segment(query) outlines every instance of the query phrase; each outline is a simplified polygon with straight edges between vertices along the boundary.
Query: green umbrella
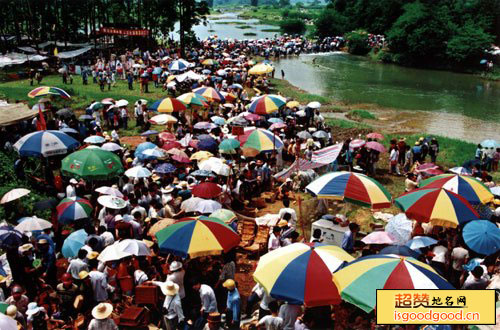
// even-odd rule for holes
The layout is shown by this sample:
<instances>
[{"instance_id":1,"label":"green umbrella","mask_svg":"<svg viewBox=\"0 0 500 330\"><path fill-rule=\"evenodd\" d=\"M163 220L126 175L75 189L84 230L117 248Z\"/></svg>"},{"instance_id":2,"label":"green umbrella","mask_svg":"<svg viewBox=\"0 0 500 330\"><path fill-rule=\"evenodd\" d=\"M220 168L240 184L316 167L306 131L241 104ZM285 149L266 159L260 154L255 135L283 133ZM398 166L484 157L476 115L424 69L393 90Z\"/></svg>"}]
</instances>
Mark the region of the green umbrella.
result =
<instances>
[{"instance_id":1,"label":"green umbrella","mask_svg":"<svg viewBox=\"0 0 500 330\"><path fill-rule=\"evenodd\" d=\"M69 155L62 160L62 171L64 175L70 176L74 176L78 178L95 179L93 180L108 179L124 172L124 170L119 157L115 154L111 152L95 148L89 149L88 148L73 153Z\"/></svg>"},{"instance_id":2,"label":"green umbrella","mask_svg":"<svg viewBox=\"0 0 500 330\"><path fill-rule=\"evenodd\" d=\"M6 311L9 305L9 304L2 302L0 302L0 313L6 314Z\"/></svg>"},{"instance_id":3,"label":"green umbrella","mask_svg":"<svg viewBox=\"0 0 500 330\"><path fill-rule=\"evenodd\" d=\"M89 107L92 111L96 111L101 109L104 108L104 104L103 104L100 102L96 102L92 103Z\"/></svg>"},{"instance_id":4,"label":"green umbrella","mask_svg":"<svg viewBox=\"0 0 500 330\"><path fill-rule=\"evenodd\" d=\"M237 219L237 218L236 214L232 211L227 209L220 209L210 214L210 216L209 217L218 219L222 221L227 224L230 224L233 220Z\"/></svg>"},{"instance_id":5,"label":"green umbrella","mask_svg":"<svg viewBox=\"0 0 500 330\"><path fill-rule=\"evenodd\" d=\"M230 139L226 139L221 142L218 149L224 152L230 152L240 147L240 143L238 140L231 138Z\"/></svg>"}]
</instances>

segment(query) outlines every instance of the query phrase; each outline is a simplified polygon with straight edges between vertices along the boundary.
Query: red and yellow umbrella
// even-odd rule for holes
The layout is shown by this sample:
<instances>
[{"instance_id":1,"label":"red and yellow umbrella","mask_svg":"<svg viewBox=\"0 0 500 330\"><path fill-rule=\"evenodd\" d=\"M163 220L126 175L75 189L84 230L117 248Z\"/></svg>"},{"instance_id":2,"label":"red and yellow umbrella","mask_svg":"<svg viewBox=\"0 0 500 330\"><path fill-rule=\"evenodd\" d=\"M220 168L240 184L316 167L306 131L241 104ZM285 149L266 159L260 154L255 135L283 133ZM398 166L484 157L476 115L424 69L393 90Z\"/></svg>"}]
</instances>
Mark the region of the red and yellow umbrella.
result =
<instances>
[{"instance_id":1,"label":"red and yellow umbrella","mask_svg":"<svg viewBox=\"0 0 500 330\"><path fill-rule=\"evenodd\" d=\"M28 93L28 97L32 98L50 95L57 95L65 99L69 99L71 98L69 94L60 88L48 86L42 86L34 89Z\"/></svg>"},{"instance_id":2,"label":"red and yellow umbrella","mask_svg":"<svg viewBox=\"0 0 500 330\"><path fill-rule=\"evenodd\" d=\"M177 112L186 110L186 105L182 102L174 98L165 98L158 100L151 104L148 108L149 109L155 111L166 113Z\"/></svg>"},{"instance_id":3,"label":"red and yellow umbrella","mask_svg":"<svg viewBox=\"0 0 500 330\"><path fill-rule=\"evenodd\" d=\"M193 92L183 94L176 99L190 106L197 106L208 107L207 100L206 98L200 95Z\"/></svg>"},{"instance_id":4,"label":"red and yellow umbrella","mask_svg":"<svg viewBox=\"0 0 500 330\"><path fill-rule=\"evenodd\" d=\"M195 93L202 96L208 100L212 102L216 102L221 103L225 102L225 99L223 95L213 87L200 87L198 88L193 90L194 92Z\"/></svg>"},{"instance_id":5,"label":"red and yellow umbrella","mask_svg":"<svg viewBox=\"0 0 500 330\"><path fill-rule=\"evenodd\" d=\"M272 113L277 111L286 105L286 100L279 96L275 95L264 95L257 98L251 103L249 107L249 111L256 114L264 115Z\"/></svg>"}]
</instances>

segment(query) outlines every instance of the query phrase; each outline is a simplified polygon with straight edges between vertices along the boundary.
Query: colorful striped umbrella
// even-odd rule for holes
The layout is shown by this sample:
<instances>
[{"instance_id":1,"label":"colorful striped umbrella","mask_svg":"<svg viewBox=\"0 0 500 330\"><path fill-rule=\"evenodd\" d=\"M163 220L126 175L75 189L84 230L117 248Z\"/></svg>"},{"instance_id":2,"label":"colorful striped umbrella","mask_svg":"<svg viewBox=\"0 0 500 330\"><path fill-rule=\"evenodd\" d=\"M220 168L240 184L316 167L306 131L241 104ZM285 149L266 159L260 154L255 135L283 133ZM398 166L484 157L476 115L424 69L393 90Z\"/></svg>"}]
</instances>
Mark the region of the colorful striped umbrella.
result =
<instances>
[{"instance_id":1,"label":"colorful striped umbrella","mask_svg":"<svg viewBox=\"0 0 500 330\"><path fill-rule=\"evenodd\" d=\"M210 198L214 198L220 195L222 191L222 190L218 184L210 182L203 182L193 187L191 191L194 196L197 197L209 199Z\"/></svg>"},{"instance_id":2,"label":"colorful striped umbrella","mask_svg":"<svg viewBox=\"0 0 500 330\"><path fill-rule=\"evenodd\" d=\"M268 253L260 258L257 268L254 273L254 280L261 284L272 297L294 304L310 306L320 306L340 303L340 296L339 291L332 279L332 274L345 262L354 261L353 257L337 246L314 243L295 243Z\"/></svg>"},{"instance_id":3,"label":"colorful striped umbrella","mask_svg":"<svg viewBox=\"0 0 500 330\"><path fill-rule=\"evenodd\" d=\"M500 248L500 230L497 225L487 220L480 220L476 221L470 222L464 226L462 234L464 241L470 249L480 254L487 255L491 255L496 253Z\"/></svg>"},{"instance_id":4,"label":"colorful striped umbrella","mask_svg":"<svg viewBox=\"0 0 500 330\"><path fill-rule=\"evenodd\" d=\"M372 311L376 306L376 289L455 289L430 266L426 264L409 257L402 257L390 255L373 255L356 259L340 270L333 274L333 281L339 289L342 299L350 303L355 305L368 313Z\"/></svg>"},{"instance_id":5,"label":"colorful striped umbrella","mask_svg":"<svg viewBox=\"0 0 500 330\"><path fill-rule=\"evenodd\" d=\"M306 190L319 198L340 199L344 199L350 202L364 206L372 207L374 209L386 208L391 206L391 195L379 182L365 175L357 173L341 171L342 172L330 172L318 178L307 186Z\"/></svg>"},{"instance_id":6,"label":"colorful striped umbrella","mask_svg":"<svg viewBox=\"0 0 500 330\"><path fill-rule=\"evenodd\" d=\"M18 151L21 156L33 156L38 157L43 156L45 157L55 155L64 154L71 150L75 149L79 146L79 142L65 133L57 130L47 130L43 131L37 131L26 135L19 139L13 146L16 151Z\"/></svg>"},{"instance_id":7,"label":"colorful striped umbrella","mask_svg":"<svg viewBox=\"0 0 500 330\"><path fill-rule=\"evenodd\" d=\"M464 224L469 221L478 219L479 215L465 199L457 194L441 188L421 188L412 191L401 196L395 200L395 204L404 211L408 218L423 222L431 222L432 224L447 227L455 227L460 224Z\"/></svg>"},{"instance_id":8,"label":"colorful striped umbrella","mask_svg":"<svg viewBox=\"0 0 500 330\"><path fill-rule=\"evenodd\" d=\"M50 95L57 95L65 99L69 99L71 98L69 94L60 88L48 86L42 86L34 89L28 93L28 97L32 98Z\"/></svg>"},{"instance_id":9,"label":"colorful striped umbrella","mask_svg":"<svg viewBox=\"0 0 500 330\"><path fill-rule=\"evenodd\" d=\"M65 198L58 204L57 208L58 219L60 223L65 224L70 223L76 220L81 219L90 218L92 210L92 206L88 200L78 197L68 197L70 198Z\"/></svg>"},{"instance_id":10,"label":"colorful striped umbrella","mask_svg":"<svg viewBox=\"0 0 500 330\"><path fill-rule=\"evenodd\" d=\"M223 95L213 87L200 87L195 89L194 88L193 92L204 97L208 100L212 102L222 103L226 101Z\"/></svg>"},{"instance_id":11,"label":"colorful striped umbrella","mask_svg":"<svg viewBox=\"0 0 500 330\"><path fill-rule=\"evenodd\" d=\"M120 158L115 153L99 149L83 149L66 156L62 161L62 171L64 175L95 180L107 180L124 172L124 170Z\"/></svg>"},{"instance_id":12,"label":"colorful striped umbrella","mask_svg":"<svg viewBox=\"0 0 500 330\"><path fill-rule=\"evenodd\" d=\"M155 235L157 239L160 251L177 255L184 257L191 257L191 258L203 256L220 254L222 251L227 252L238 245L240 241L240 236L221 220L202 216L196 219L190 218L180 220L174 224L157 232Z\"/></svg>"},{"instance_id":13,"label":"colorful striped umbrella","mask_svg":"<svg viewBox=\"0 0 500 330\"><path fill-rule=\"evenodd\" d=\"M150 110L166 113L177 112L186 110L186 106L183 102L178 100L179 99L171 98L163 98L152 103L148 108Z\"/></svg>"},{"instance_id":14,"label":"colorful striped umbrella","mask_svg":"<svg viewBox=\"0 0 500 330\"><path fill-rule=\"evenodd\" d=\"M450 169L449 168L449 172L463 176L471 176L472 174L472 173L468 168L464 167L454 167Z\"/></svg>"},{"instance_id":15,"label":"colorful striped umbrella","mask_svg":"<svg viewBox=\"0 0 500 330\"><path fill-rule=\"evenodd\" d=\"M494 197L490 190L483 183L472 177L463 176L452 174L442 174L430 178L420 182L419 187L432 188L442 188L455 193L463 197L472 205L482 204L486 204L493 201Z\"/></svg>"},{"instance_id":16,"label":"colorful striped umbrella","mask_svg":"<svg viewBox=\"0 0 500 330\"><path fill-rule=\"evenodd\" d=\"M204 60L203 60L201 64L204 65L209 66L216 65L219 63L216 60L212 59L206 59Z\"/></svg>"},{"instance_id":17,"label":"colorful striped umbrella","mask_svg":"<svg viewBox=\"0 0 500 330\"><path fill-rule=\"evenodd\" d=\"M249 135L244 145L245 148L252 148L257 150L260 152L269 152L283 148L283 143L281 139L268 130L262 129L256 129Z\"/></svg>"},{"instance_id":18,"label":"colorful striped umbrella","mask_svg":"<svg viewBox=\"0 0 500 330\"><path fill-rule=\"evenodd\" d=\"M186 70L189 66L189 62L183 59L178 59L180 60L176 60L169 64L168 69L171 71L182 71Z\"/></svg>"},{"instance_id":19,"label":"colorful striped umbrella","mask_svg":"<svg viewBox=\"0 0 500 330\"><path fill-rule=\"evenodd\" d=\"M199 94L197 94L193 92L189 92L181 95L176 99L187 105L192 106L197 106L208 107L208 103L207 105L208 100L204 97Z\"/></svg>"},{"instance_id":20,"label":"colorful striped umbrella","mask_svg":"<svg viewBox=\"0 0 500 330\"><path fill-rule=\"evenodd\" d=\"M250 112L258 114L263 115L269 114L277 111L286 105L286 100L276 95L264 95L257 98L250 104L249 109Z\"/></svg>"}]
</instances>

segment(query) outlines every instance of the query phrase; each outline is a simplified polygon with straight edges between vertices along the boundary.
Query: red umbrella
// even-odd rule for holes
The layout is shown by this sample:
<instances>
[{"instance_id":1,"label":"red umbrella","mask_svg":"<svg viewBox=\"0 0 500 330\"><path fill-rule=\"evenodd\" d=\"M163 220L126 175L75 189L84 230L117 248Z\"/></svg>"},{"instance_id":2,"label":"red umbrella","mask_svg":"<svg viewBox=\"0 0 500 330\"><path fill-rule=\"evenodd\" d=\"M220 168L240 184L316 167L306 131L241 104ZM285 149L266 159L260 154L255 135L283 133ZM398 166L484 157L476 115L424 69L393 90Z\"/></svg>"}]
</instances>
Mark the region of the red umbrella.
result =
<instances>
[{"instance_id":1,"label":"red umbrella","mask_svg":"<svg viewBox=\"0 0 500 330\"><path fill-rule=\"evenodd\" d=\"M167 132L162 132L158 135L161 140L166 141L175 141L176 139L175 135L173 133Z\"/></svg>"},{"instance_id":2,"label":"red umbrella","mask_svg":"<svg viewBox=\"0 0 500 330\"><path fill-rule=\"evenodd\" d=\"M374 132L367 134L366 137L369 138L380 140L383 140L384 138L384 136L382 134Z\"/></svg>"},{"instance_id":3,"label":"red umbrella","mask_svg":"<svg viewBox=\"0 0 500 330\"><path fill-rule=\"evenodd\" d=\"M205 182L195 186L192 190L192 194L196 197L205 198L212 198L216 197L221 194L222 190L217 184L209 182Z\"/></svg>"},{"instance_id":4,"label":"red umbrella","mask_svg":"<svg viewBox=\"0 0 500 330\"><path fill-rule=\"evenodd\" d=\"M183 163L190 163L191 161L190 159L181 155L175 155L171 157L173 158L172 159L178 162Z\"/></svg>"},{"instance_id":5,"label":"red umbrella","mask_svg":"<svg viewBox=\"0 0 500 330\"><path fill-rule=\"evenodd\" d=\"M382 153L386 152L386 148L381 144L379 142L373 141L369 141L371 142L367 142L366 145L367 148L375 150L381 153Z\"/></svg>"},{"instance_id":6,"label":"red umbrella","mask_svg":"<svg viewBox=\"0 0 500 330\"><path fill-rule=\"evenodd\" d=\"M189 141L189 146L196 149L198 145L199 140L193 139Z\"/></svg>"},{"instance_id":7,"label":"red umbrella","mask_svg":"<svg viewBox=\"0 0 500 330\"><path fill-rule=\"evenodd\" d=\"M182 145L179 142L175 141L168 141L164 144L163 144L161 148L168 151L169 150L174 148L181 149L182 149Z\"/></svg>"}]
</instances>

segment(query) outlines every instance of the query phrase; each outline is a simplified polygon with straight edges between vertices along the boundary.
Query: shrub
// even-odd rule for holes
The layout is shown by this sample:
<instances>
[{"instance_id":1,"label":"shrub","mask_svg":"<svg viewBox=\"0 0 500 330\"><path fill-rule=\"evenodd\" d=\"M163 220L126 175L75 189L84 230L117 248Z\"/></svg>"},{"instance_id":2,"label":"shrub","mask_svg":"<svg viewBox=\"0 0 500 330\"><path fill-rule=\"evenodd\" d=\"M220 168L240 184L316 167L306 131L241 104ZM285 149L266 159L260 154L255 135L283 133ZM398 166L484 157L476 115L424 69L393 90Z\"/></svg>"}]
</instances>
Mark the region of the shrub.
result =
<instances>
[{"instance_id":1,"label":"shrub","mask_svg":"<svg viewBox=\"0 0 500 330\"><path fill-rule=\"evenodd\" d=\"M366 110L352 110L348 112L347 116L353 119L376 119L376 116L370 112Z\"/></svg>"},{"instance_id":2,"label":"shrub","mask_svg":"<svg viewBox=\"0 0 500 330\"><path fill-rule=\"evenodd\" d=\"M351 32L346 35L347 44L349 53L357 55L366 55L370 51L370 47L368 41L368 33L363 30L357 30Z\"/></svg>"},{"instance_id":3,"label":"shrub","mask_svg":"<svg viewBox=\"0 0 500 330\"><path fill-rule=\"evenodd\" d=\"M288 19L281 22L280 25L281 30L285 33L292 34L302 34L306 31L306 27L304 21L299 19Z\"/></svg>"}]
</instances>

